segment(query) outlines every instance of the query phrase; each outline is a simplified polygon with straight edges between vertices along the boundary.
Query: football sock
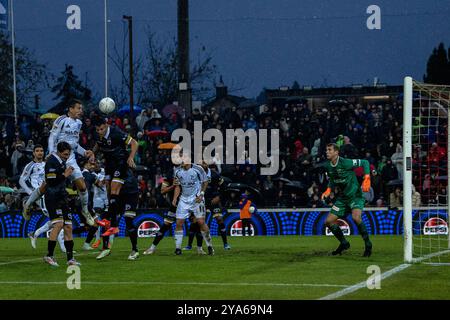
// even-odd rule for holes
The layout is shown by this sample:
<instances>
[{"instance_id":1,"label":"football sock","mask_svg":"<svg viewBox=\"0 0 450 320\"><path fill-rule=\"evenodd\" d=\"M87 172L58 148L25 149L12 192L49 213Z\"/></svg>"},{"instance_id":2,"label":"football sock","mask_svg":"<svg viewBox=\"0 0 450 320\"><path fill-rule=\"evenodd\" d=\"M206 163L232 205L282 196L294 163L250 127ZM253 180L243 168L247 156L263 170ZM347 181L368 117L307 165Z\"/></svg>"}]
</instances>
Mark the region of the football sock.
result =
<instances>
[{"instance_id":1,"label":"football sock","mask_svg":"<svg viewBox=\"0 0 450 320\"><path fill-rule=\"evenodd\" d=\"M222 222L221 222L218 227L219 227L219 231L223 241L224 246L225 245L227 244L227 240L226 229L225 224Z\"/></svg>"},{"instance_id":2,"label":"football sock","mask_svg":"<svg viewBox=\"0 0 450 320\"><path fill-rule=\"evenodd\" d=\"M52 257L54 254L54 250L56 245L56 241L52 240L48 240L48 251L47 256Z\"/></svg>"},{"instance_id":3,"label":"football sock","mask_svg":"<svg viewBox=\"0 0 450 320\"><path fill-rule=\"evenodd\" d=\"M365 224L361 221L361 222L358 226L357 224L358 231L362 237L364 241L366 246L370 246L371 244L370 240L369 239L369 235L366 229L366 228Z\"/></svg>"},{"instance_id":4,"label":"football sock","mask_svg":"<svg viewBox=\"0 0 450 320\"><path fill-rule=\"evenodd\" d=\"M85 243L86 243L90 244L94 237L94 236L96 233L98 229L98 227L90 227L86 238Z\"/></svg>"},{"instance_id":5,"label":"football sock","mask_svg":"<svg viewBox=\"0 0 450 320\"><path fill-rule=\"evenodd\" d=\"M108 212L108 216L111 222L111 227L117 227L117 217L116 215L119 210L118 211L119 201L119 196L114 194L110 196L109 203Z\"/></svg>"},{"instance_id":6,"label":"football sock","mask_svg":"<svg viewBox=\"0 0 450 320\"><path fill-rule=\"evenodd\" d=\"M197 227L197 223L191 223L189 229L189 233L188 246L190 246L192 247L193 240L198 228Z\"/></svg>"},{"instance_id":7,"label":"football sock","mask_svg":"<svg viewBox=\"0 0 450 320\"><path fill-rule=\"evenodd\" d=\"M135 219L130 217L125 217L126 227L128 231L129 236L132 246L132 250L137 252L138 251L137 246L137 230L133 223L133 219Z\"/></svg>"},{"instance_id":8,"label":"football sock","mask_svg":"<svg viewBox=\"0 0 450 320\"><path fill-rule=\"evenodd\" d=\"M73 259L73 248L74 244L73 240L67 240L69 241L64 241L64 244L66 249L67 259L68 261L72 259Z\"/></svg>"},{"instance_id":9,"label":"football sock","mask_svg":"<svg viewBox=\"0 0 450 320\"><path fill-rule=\"evenodd\" d=\"M197 243L197 247L202 247L203 240L203 236L202 236L201 232L198 232L194 235L196 235Z\"/></svg>"},{"instance_id":10,"label":"football sock","mask_svg":"<svg viewBox=\"0 0 450 320\"><path fill-rule=\"evenodd\" d=\"M164 224L163 225L159 231L158 232L153 242L153 246L154 244L155 248L164 237L166 231L169 229L170 225Z\"/></svg>"},{"instance_id":11,"label":"football sock","mask_svg":"<svg viewBox=\"0 0 450 320\"><path fill-rule=\"evenodd\" d=\"M39 188L36 188L30 195L26 202L26 205L30 206L42 196Z\"/></svg>"},{"instance_id":12,"label":"football sock","mask_svg":"<svg viewBox=\"0 0 450 320\"><path fill-rule=\"evenodd\" d=\"M109 241L109 236L105 236L101 238L103 238L103 250L108 249Z\"/></svg>"},{"instance_id":13,"label":"football sock","mask_svg":"<svg viewBox=\"0 0 450 320\"><path fill-rule=\"evenodd\" d=\"M205 241L205 242L208 247L212 246L212 240L210 235L210 231L209 230L207 231L201 231L201 233Z\"/></svg>"},{"instance_id":14,"label":"football sock","mask_svg":"<svg viewBox=\"0 0 450 320\"><path fill-rule=\"evenodd\" d=\"M334 224L329 228L333 234L338 240L341 244L343 244L347 242L343 233L339 226L336 224Z\"/></svg>"},{"instance_id":15,"label":"football sock","mask_svg":"<svg viewBox=\"0 0 450 320\"><path fill-rule=\"evenodd\" d=\"M82 209L83 212L88 212L88 204L89 200L88 191L86 190L84 191L79 191L79 193Z\"/></svg>"},{"instance_id":16,"label":"football sock","mask_svg":"<svg viewBox=\"0 0 450 320\"><path fill-rule=\"evenodd\" d=\"M177 249L181 249L182 242L183 238L183 230L179 231L175 231L175 241L176 247Z\"/></svg>"},{"instance_id":17,"label":"football sock","mask_svg":"<svg viewBox=\"0 0 450 320\"><path fill-rule=\"evenodd\" d=\"M46 232L52 228L52 224L51 221L49 221L46 223L34 232L34 237L38 238L41 234Z\"/></svg>"}]
</instances>

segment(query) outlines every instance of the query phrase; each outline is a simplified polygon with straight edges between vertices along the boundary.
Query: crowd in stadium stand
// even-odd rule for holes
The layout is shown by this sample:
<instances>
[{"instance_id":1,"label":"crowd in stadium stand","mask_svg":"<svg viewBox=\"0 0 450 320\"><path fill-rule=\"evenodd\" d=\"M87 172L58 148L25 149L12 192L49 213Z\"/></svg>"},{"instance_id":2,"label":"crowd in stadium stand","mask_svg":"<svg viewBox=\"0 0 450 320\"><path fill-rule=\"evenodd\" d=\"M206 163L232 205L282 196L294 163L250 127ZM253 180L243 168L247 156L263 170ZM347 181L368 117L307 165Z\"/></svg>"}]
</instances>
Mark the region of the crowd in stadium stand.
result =
<instances>
[{"instance_id":1,"label":"crowd in stadium stand","mask_svg":"<svg viewBox=\"0 0 450 320\"><path fill-rule=\"evenodd\" d=\"M327 207L321 200L321 194L326 188L326 176L318 164L325 160L325 150L327 143L334 142L340 147L340 153L343 157L368 159L370 165L372 188L364 194L368 206L401 207L403 153L402 148L402 105L398 103L359 105L345 104L329 105L312 110L302 103L287 104L283 106L266 105L263 110L250 108L219 110L212 108L205 110L194 109L191 117L184 119L176 112L164 115L156 109L143 111L133 120L127 115L110 117L109 122L123 130L132 133L140 146L135 160L138 165L146 167L145 171L137 172L140 190L139 208L154 208L167 206L159 194L161 179L171 168L170 157L156 147L161 143L168 141L173 130L181 127L193 130L193 121L202 121L203 129L216 128L223 131L228 128L280 129L280 170L276 176L263 176L259 174L260 166L251 164L233 165L217 163L220 174L232 182L239 182L252 187L259 191L265 207ZM51 123L36 116L35 120L24 116L14 128L13 119L0 119L1 138L0 147L0 185L18 189L18 176L29 161L33 144L42 144L46 150ZM440 173L424 168L423 179L415 176L416 187L413 195L414 205L429 204L441 205L446 203L446 187L434 182ZM447 159L445 146L431 142L414 149L413 161L416 166L422 163L438 165ZM85 114L80 140L81 145L86 148L92 148L94 129L89 118L93 114ZM21 207L21 198L14 194L0 194L0 212ZM168 136L151 136L146 133L157 130L168 131ZM445 128L436 127L436 135L443 135ZM362 178L364 172L360 168L355 170L358 178ZM233 206L236 199L226 199L226 205ZM329 200L334 200L332 193Z\"/></svg>"}]
</instances>

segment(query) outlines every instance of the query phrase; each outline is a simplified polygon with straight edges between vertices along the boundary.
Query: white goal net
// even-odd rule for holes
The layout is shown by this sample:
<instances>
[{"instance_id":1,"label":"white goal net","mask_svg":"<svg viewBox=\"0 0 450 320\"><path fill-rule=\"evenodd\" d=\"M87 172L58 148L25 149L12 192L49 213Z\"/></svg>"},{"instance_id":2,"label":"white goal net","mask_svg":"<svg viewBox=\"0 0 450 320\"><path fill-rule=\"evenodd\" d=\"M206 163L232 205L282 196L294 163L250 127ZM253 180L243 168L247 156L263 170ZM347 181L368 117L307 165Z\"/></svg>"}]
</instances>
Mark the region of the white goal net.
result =
<instances>
[{"instance_id":1,"label":"white goal net","mask_svg":"<svg viewBox=\"0 0 450 320\"><path fill-rule=\"evenodd\" d=\"M406 263L418 262L442 265L450 265L449 199L449 130L450 86L424 84L407 77L404 84L403 162L403 208L404 230L404 256Z\"/></svg>"}]
</instances>

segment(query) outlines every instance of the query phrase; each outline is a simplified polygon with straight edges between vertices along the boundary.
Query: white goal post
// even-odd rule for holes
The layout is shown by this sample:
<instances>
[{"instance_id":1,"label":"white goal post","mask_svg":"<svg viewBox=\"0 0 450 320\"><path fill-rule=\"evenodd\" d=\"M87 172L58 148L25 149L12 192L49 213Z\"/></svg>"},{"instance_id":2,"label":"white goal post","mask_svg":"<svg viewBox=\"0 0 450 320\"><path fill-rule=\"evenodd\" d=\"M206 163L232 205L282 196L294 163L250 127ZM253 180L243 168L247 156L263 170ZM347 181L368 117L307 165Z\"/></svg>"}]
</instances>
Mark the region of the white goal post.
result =
<instances>
[{"instance_id":1,"label":"white goal post","mask_svg":"<svg viewBox=\"0 0 450 320\"><path fill-rule=\"evenodd\" d=\"M427 84L416 81L411 77L405 77L404 82L403 109L403 210L404 244L404 261L408 263L421 262L436 264L449 265L450 241L449 222L450 210L450 129L450 119L449 115L450 101L450 86ZM427 202L421 205L421 209L413 207L413 192L418 186L420 194L427 185ZM441 153L446 147L446 160L430 163L430 156L429 152L431 145L435 148L439 141ZM438 203L443 200L438 193L446 186L446 202ZM442 128L446 124L447 128L445 135ZM441 255L447 255L446 261ZM433 190L438 190L435 195Z\"/></svg>"}]
</instances>

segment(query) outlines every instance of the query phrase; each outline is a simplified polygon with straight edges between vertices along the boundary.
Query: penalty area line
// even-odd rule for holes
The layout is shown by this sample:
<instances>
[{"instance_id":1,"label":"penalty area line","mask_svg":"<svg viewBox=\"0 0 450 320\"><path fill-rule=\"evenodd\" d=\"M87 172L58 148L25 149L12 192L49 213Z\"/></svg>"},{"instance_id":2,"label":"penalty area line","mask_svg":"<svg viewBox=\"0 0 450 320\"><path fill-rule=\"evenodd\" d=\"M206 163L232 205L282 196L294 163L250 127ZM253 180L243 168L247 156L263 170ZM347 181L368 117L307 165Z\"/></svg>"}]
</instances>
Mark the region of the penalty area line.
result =
<instances>
[{"instance_id":1,"label":"penalty area line","mask_svg":"<svg viewBox=\"0 0 450 320\"><path fill-rule=\"evenodd\" d=\"M333 300L354 292L360 289L367 287L367 281L363 281L361 282L356 284L348 287L344 289L328 295L320 298L317 300ZM402 264L398 266L381 274L381 280L383 280L393 275L406 269L412 265L410 264Z\"/></svg>"},{"instance_id":2,"label":"penalty area line","mask_svg":"<svg viewBox=\"0 0 450 320\"><path fill-rule=\"evenodd\" d=\"M224 283L202 282L159 282L137 281L119 281L121 282L113 281L81 281L81 285L202 285L209 286L207 285L216 286L268 286L291 287L343 287L347 289L348 285L324 284L295 283ZM5 285L11 284L12 285L57 285L64 285L67 283L64 281L49 281L51 282L43 281L0 281L0 284Z\"/></svg>"}]
</instances>

